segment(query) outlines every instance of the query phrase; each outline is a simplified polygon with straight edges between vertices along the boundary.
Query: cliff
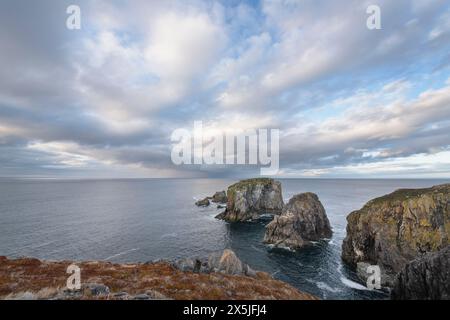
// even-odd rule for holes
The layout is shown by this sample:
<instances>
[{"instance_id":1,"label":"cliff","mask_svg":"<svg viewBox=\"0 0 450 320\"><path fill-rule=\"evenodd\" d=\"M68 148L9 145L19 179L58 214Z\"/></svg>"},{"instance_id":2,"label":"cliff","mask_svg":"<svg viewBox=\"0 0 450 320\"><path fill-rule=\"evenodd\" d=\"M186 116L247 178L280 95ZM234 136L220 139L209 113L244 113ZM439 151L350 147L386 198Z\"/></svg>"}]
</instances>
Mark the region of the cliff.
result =
<instances>
[{"instance_id":1,"label":"cliff","mask_svg":"<svg viewBox=\"0 0 450 320\"><path fill-rule=\"evenodd\" d=\"M375 265L379 265L381 269L389 275L394 275L401 271L407 263L427 252L433 252L448 246L450 235L450 183L425 189L400 189L388 195L369 201L362 209L352 212L347 218L347 234L342 247L342 259L354 267L360 262L365 262Z\"/></svg>"},{"instance_id":2,"label":"cliff","mask_svg":"<svg viewBox=\"0 0 450 320\"><path fill-rule=\"evenodd\" d=\"M395 300L450 300L450 246L447 247L437 252L429 253L407 264L398 275L395 281L391 294L391 298Z\"/></svg>"}]
</instances>

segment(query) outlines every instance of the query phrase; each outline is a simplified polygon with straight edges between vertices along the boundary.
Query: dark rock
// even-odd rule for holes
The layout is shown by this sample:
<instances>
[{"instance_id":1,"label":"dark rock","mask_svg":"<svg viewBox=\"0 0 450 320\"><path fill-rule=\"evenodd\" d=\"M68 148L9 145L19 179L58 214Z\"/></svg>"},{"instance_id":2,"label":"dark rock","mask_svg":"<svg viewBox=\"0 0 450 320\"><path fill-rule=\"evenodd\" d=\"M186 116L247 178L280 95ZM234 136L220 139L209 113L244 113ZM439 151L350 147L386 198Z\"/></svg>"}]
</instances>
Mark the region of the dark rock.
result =
<instances>
[{"instance_id":1,"label":"dark rock","mask_svg":"<svg viewBox=\"0 0 450 320\"><path fill-rule=\"evenodd\" d=\"M198 273L200 272L202 266L202 262L198 259L195 259L194 261L194 265L193 272Z\"/></svg>"},{"instance_id":2,"label":"dark rock","mask_svg":"<svg viewBox=\"0 0 450 320\"><path fill-rule=\"evenodd\" d=\"M447 247L437 252L428 253L423 256L416 259L406 265L397 276L391 294L391 299L402 300L450 300L450 246Z\"/></svg>"},{"instance_id":3,"label":"dark rock","mask_svg":"<svg viewBox=\"0 0 450 320\"><path fill-rule=\"evenodd\" d=\"M133 299L134 300L150 300L150 296L146 294L138 294L134 296Z\"/></svg>"},{"instance_id":4,"label":"dark rock","mask_svg":"<svg viewBox=\"0 0 450 320\"><path fill-rule=\"evenodd\" d=\"M281 186L280 182L267 178L259 178L255 179L250 179L241 181L229 187L227 193L227 207L224 212L216 216L216 218L231 222L254 220L259 218L263 215L270 214L280 214L283 207L283 202Z\"/></svg>"},{"instance_id":5,"label":"dark rock","mask_svg":"<svg viewBox=\"0 0 450 320\"><path fill-rule=\"evenodd\" d=\"M82 284L82 289L84 293L84 294L92 296L100 296L109 295L110 291L110 289L106 286L102 284L92 283Z\"/></svg>"},{"instance_id":6,"label":"dark rock","mask_svg":"<svg viewBox=\"0 0 450 320\"><path fill-rule=\"evenodd\" d=\"M211 201L215 203L226 203L227 201L227 196L225 191L219 191L221 192L217 192L211 197Z\"/></svg>"},{"instance_id":7,"label":"dark rock","mask_svg":"<svg viewBox=\"0 0 450 320\"><path fill-rule=\"evenodd\" d=\"M266 226L266 231L264 239L264 243L272 244L277 247L283 247L293 249L298 249L310 243L310 241L317 241L324 238L331 238L332 232L329 221L326 215L325 210L318 198L316 194L310 193L302 193L291 198L284 208L280 216L275 216L274 220Z\"/></svg>"},{"instance_id":8,"label":"dark rock","mask_svg":"<svg viewBox=\"0 0 450 320\"><path fill-rule=\"evenodd\" d=\"M182 258L184 259L179 259L172 262L172 266L177 269L183 271L194 271L195 266L195 262L194 259L188 258Z\"/></svg>"},{"instance_id":9,"label":"dark rock","mask_svg":"<svg viewBox=\"0 0 450 320\"><path fill-rule=\"evenodd\" d=\"M352 212L347 218L347 235L343 242L342 251L342 259L347 263L356 268L357 262L365 262L373 265L377 265L389 275L393 277L404 268L406 264L424 253L440 250L448 245L450 236L450 184L423 189L402 189L385 196L369 201L362 209Z\"/></svg>"},{"instance_id":10,"label":"dark rock","mask_svg":"<svg viewBox=\"0 0 450 320\"><path fill-rule=\"evenodd\" d=\"M205 198L196 202L195 203L196 206L205 207L209 206L210 204L209 198L207 198L209 197Z\"/></svg>"},{"instance_id":11,"label":"dark rock","mask_svg":"<svg viewBox=\"0 0 450 320\"><path fill-rule=\"evenodd\" d=\"M217 209L226 209L226 205L219 204L218 206L217 204Z\"/></svg>"},{"instance_id":12,"label":"dark rock","mask_svg":"<svg viewBox=\"0 0 450 320\"><path fill-rule=\"evenodd\" d=\"M112 295L114 299L119 299L124 300L129 298L129 294L126 292L117 292L119 293L115 293Z\"/></svg>"}]
</instances>

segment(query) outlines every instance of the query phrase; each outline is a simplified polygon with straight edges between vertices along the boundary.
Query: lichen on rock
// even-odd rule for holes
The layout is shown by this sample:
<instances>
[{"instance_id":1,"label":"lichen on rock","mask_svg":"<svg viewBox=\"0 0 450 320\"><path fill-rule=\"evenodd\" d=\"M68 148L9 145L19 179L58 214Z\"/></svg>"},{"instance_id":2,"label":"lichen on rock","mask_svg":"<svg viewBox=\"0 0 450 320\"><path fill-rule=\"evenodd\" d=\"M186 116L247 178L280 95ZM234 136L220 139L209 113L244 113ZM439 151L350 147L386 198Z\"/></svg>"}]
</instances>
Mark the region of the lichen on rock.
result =
<instances>
[{"instance_id":1,"label":"lichen on rock","mask_svg":"<svg viewBox=\"0 0 450 320\"><path fill-rule=\"evenodd\" d=\"M347 234L342 247L342 259L353 267L359 262L366 262L374 265L378 265L389 274L396 275L409 262L426 252L433 252L445 247L449 244L450 232L450 184L446 184L424 189L400 189L388 195L369 201L362 209L352 212L347 218Z\"/></svg>"},{"instance_id":2,"label":"lichen on rock","mask_svg":"<svg viewBox=\"0 0 450 320\"><path fill-rule=\"evenodd\" d=\"M246 221L257 219L263 215L270 214L276 215L281 213L284 204L282 196L281 183L269 178L256 178L254 179L243 180L228 187L227 194L227 207L225 211L215 217L217 218L231 222Z\"/></svg>"}]
</instances>

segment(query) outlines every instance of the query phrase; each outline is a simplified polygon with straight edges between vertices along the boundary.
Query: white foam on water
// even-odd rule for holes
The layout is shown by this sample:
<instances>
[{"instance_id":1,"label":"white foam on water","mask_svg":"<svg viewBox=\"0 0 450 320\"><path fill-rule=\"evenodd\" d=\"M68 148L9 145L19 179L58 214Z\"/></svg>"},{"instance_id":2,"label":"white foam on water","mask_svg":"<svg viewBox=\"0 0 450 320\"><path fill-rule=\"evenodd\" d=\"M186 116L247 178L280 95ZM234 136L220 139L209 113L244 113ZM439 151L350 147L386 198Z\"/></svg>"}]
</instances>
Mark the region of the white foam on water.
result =
<instances>
[{"instance_id":1,"label":"white foam on water","mask_svg":"<svg viewBox=\"0 0 450 320\"><path fill-rule=\"evenodd\" d=\"M259 253L264 253L266 252L262 250L253 245L251 245L251 249L252 248L256 251L261 252Z\"/></svg>"},{"instance_id":2,"label":"white foam on water","mask_svg":"<svg viewBox=\"0 0 450 320\"><path fill-rule=\"evenodd\" d=\"M328 291L333 293L337 293L342 291L342 290L338 288L334 288L330 286L324 282L318 281L320 282L316 282L317 287L320 289Z\"/></svg>"},{"instance_id":3,"label":"white foam on water","mask_svg":"<svg viewBox=\"0 0 450 320\"><path fill-rule=\"evenodd\" d=\"M178 233L167 233L169 234L165 234L160 237L160 239L163 239L171 237L177 237L178 235Z\"/></svg>"},{"instance_id":4,"label":"white foam on water","mask_svg":"<svg viewBox=\"0 0 450 320\"><path fill-rule=\"evenodd\" d=\"M348 287L358 290L372 291L370 289L365 286L362 285L358 283L348 279L342 276L340 279L342 283Z\"/></svg>"},{"instance_id":5,"label":"white foam on water","mask_svg":"<svg viewBox=\"0 0 450 320\"><path fill-rule=\"evenodd\" d=\"M139 250L139 248L135 248L128 250L115 254L104 259L105 260L109 260L117 257L120 256L127 254L131 252Z\"/></svg>"}]
</instances>

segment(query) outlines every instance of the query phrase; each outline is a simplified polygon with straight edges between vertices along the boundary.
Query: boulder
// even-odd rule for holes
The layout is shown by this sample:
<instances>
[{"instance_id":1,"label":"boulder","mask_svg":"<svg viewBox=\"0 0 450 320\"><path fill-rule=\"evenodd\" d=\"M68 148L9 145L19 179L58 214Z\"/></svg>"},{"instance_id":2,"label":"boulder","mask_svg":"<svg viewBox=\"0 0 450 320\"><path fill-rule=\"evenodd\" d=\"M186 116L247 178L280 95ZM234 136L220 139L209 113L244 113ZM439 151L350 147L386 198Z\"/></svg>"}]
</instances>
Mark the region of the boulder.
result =
<instances>
[{"instance_id":1,"label":"boulder","mask_svg":"<svg viewBox=\"0 0 450 320\"><path fill-rule=\"evenodd\" d=\"M302 193L291 198L284 208L280 216L275 216L274 220L267 225L264 240L265 243L272 244L277 247L282 247L292 249L298 249L308 244L312 241L317 241L324 238L331 238L332 232L329 221L326 215L324 207L319 200L317 195L312 193Z\"/></svg>"},{"instance_id":2,"label":"boulder","mask_svg":"<svg viewBox=\"0 0 450 320\"><path fill-rule=\"evenodd\" d=\"M150 296L144 293L140 293L142 294L138 294L132 297L133 300L150 300Z\"/></svg>"},{"instance_id":3,"label":"boulder","mask_svg":"<svg viewBox=\"0 0 450 320\"><path fill-rule=\"evenodd\" d=\"M257 219L264 215L271 214L277 215L281 213L283 206L283 200L282 196L281 183L272 179L266 178L258 178L252 179L244 180L230 186L227 191L227 207L224 212L216 216L216 218L231 222L246 221Z\"/></svg>"},{"instance_id":4,"label":"boulder","mask_svg":"<svg viewBox=\"0 0 450 320\"><path fill-rule=\"evenodd\" d=\"M201 263L202 263L199 259L195 258L184 258L176 260L172 263L173 267L182 271L187 272L185 271L195 272L199 272L201 267Z\"/></svg>"},{"instance_id":5,"label":"boulder","mask_svg":"<svg viewBox=\"0 0 450 320\"><path fill-rule=\"evenodd\" d=\"M105 296L109 295L110 291L109 287L103 284L93 283L87 283L82 285L82 290L85 295L90 296Z\"/></svg>"},{"instance_id":6,"label":"boulder","mask_svg":"<svg viewBox=\"0 0 450 320\"><path fill-rule=\"evenodd\" d=\"M211 197L211 201L215 203L226 203L227 201L227 196L225 191L219 191L221 192L217 192Z\"/></svg>"},{"instance_id":7,"label":"boulder","mask_svg":"<svg viewBox=\"0 0 450 320\"><path fill-rule=\"evenodd\" d=\"M421 257L414 260L406 265L397 276L391 294L391 298L397 300L450 300L450 246L447 247L437 252L428 253Z\"/></svg>"},{"instance_id":8,"label":"boulder","mask_svg":"<svg viewBox=\"0 0 450 320\"><path fill-rule=\"evenodd\" d=\"M229 249L225 249L222 254L214 253L209 256L208 261L208 265L210 272L220 272L233 275L239 275L256 276L256 272L247 265L241 262L240 260L233 251Z\"/></svg>"},{"instance_id":9,"label":"boulder","mask_svg":"<svg viewBox=\"0 0 450 320\"><path fill-rule=\"evenodd\" d=\"M122 300L127 300L129 298L129 294L127 292L121 291L120 292L114 293L112 296L113 299Z\"/></svg>"},{"instance_id":10,"label":"boulder","mask_svg":"<svg viewBox=\"0 0 450 320\"><path fill-rule=\"evenodd\" d=\"M205 274L213 272L219 272L234 275L245 275L253 277L256 277L256 272L246 264L242 263L233 251L229 249L226 249L222 252L215 252L211 254L206 258L184 258L176 260L171 263L171 266L181 271L186 272L202 273Z\"/></svg>"},{"instance_id":11,"label":"boulder","mask_svg":"<svg viewBox=\"0 0 450 320\"><path fill-rule=\"evenodd\" d=\"M450 183L425 189L400 189L388 195L369 201L362 209L352 212L347 218L347 234L342 246L342 259L347 263L356 268L357 262L365 262L373 265L377 265L389 275L394 276L404 268L407 263L426 252L438 251L449 243L450 229Z\"/></svg>"},{"instance_id":12,"label":"boulder","mask_svg":"<svg viewBox=\"0 0 450 320\"><path fill-rule=\"evenodd\" d=\"M210 204L209 198L207 198L209 197L205 198L196 202L195 203L196 206L205 207L209 206Z\"/></svg>"}]
</instances>

